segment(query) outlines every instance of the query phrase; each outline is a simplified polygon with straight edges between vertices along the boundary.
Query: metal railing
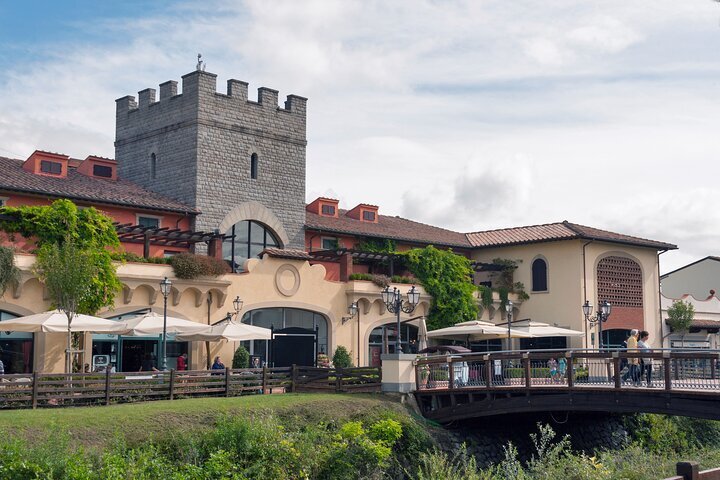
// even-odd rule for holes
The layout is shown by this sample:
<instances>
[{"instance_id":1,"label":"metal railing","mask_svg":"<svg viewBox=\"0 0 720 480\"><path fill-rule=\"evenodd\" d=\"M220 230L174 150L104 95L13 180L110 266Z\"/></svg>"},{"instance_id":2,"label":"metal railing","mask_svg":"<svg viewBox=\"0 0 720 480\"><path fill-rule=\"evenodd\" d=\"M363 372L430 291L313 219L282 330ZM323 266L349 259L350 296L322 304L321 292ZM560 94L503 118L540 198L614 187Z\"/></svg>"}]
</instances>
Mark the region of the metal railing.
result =
<instances>
[{"instance_id":1,"label":"metal railing","mask_svg":"<svg viewBox=\"0 0 720 480\"><path fill-rule=\"evenodd\" d=\"M657 349L646 351L568 349L556 350L508 351L439 356L420 358L416 361L415 370L417 390L450 390L474 388L502 389L507 388L553 388L648 389L717 391L720 395L720 350L695 350Z\"/></svg>"}]
</instances>

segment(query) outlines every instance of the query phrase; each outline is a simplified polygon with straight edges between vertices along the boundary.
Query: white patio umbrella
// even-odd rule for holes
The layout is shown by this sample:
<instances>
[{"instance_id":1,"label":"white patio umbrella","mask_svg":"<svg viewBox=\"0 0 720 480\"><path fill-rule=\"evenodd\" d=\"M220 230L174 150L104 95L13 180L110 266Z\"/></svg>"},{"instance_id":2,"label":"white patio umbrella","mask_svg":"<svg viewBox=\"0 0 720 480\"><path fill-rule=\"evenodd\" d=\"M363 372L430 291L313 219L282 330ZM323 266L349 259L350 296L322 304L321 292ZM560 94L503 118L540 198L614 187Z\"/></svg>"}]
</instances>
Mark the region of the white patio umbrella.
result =
<instances>
[{"instance_id":1,"label":"white patio umbrella","mask_svg":"<svg viewBox=\"0 0 720 480\"><path fill-rule=\"evenodd\" d=\"M428 341L427 343L428 336L428 332L425 318L424 316L419 319L418 330L418 335L417 339L418 345L418 351L422 350L428 347Z\"/></svg>"},{"instance_id":2,"label":"white patio umbrella","mask_svg":"<svg viewBox=\"0 0 720 480\"><path fill-rule=\"evenodd\" d=\"M427 336L430 338L439 338L459 340L480 340L500 338L507 338L508 334L508 329L491 323L477 320L458 323L453 326L428 332ZM510 329L510 336L513 338L532 338L533 334L515 329Z\"/></svg>"},{"instance_id":3,"label":"white patio umbrella","mask_svg":"<svg viewBox=\"0 0 720 480\"><path fill-rule=\"evenodd\" d=\"M218 341L222 340L235 341L258 340L267 340L271 339L271 330L266 328L240 323L225 322L212 326L208 331L189 334L182 334L177 336L175 340L184 341Z\"/></svg>"},{"instance_id":4,"label":"white patio umbrella","mask_svg":"<svg viewBox=\"0 0 720 480\"><path fill-rule=\"evenodd\" d=\"M163 316L154 312L150 312L139 316L131 318L124 322L125 326L125 335L138 336L152 336L162 334L164 320ZM186 334L197 333L209 330L210 326L203 324L170 316L167 315L166 332L170 334Z\"/></svg>"},{"instance_id":5,"label":"white patio umbrella","mask_svg":"<svg viewBox=\"0 0 720 480\"><path fill-rule=\"evenodd\" d=\"M31 332L56 333L68 333L68 323L67 316L62 312L58 310L45 312L26 316L0 322L0 331ZM126 328L125 323L82 314L75 314L70 325L70 332L116 333L122 333Z\"/></svg>"},{"instance_id":6,"label":"white patio umbrella","mask_svg":"<svg viewBox=\"0 0 720 480\"><path fill-rule=\"evenodd\" d=\"M584 332L550 325L546 323L531 321L518 324L513 323L513 328L530 334L534 337L555 337L559 336L574 337L580 337L585 335Z\"/></svg>"}]
</instances>

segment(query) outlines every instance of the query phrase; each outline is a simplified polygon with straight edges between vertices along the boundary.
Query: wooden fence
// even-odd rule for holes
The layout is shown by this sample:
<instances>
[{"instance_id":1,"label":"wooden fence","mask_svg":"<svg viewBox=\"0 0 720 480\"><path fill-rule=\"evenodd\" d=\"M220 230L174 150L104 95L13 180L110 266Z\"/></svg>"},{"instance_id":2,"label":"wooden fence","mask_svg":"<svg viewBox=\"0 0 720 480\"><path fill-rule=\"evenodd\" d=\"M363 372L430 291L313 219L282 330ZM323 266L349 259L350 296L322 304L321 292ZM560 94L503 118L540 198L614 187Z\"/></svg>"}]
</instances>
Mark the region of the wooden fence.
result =
<instances>
[{"instance_id":1,"label":"wooden fence","mask_svg":"<svg viewBox=\"0 0 720 480\"><path fill-rule=\"evenodd\" d=\"M46 374L42 373L0 375L0 409L95 405L154 400L169 400L202 396L226 397L253 394L322 391L345 392L376 392L381 390L381 368L324 369L294 366L283 368L238 369L215 370L121 373L101 373Z\"/></svg>"},{"instance_id":2,"label":"wooden fence","mask_svg":"<svg viewBox=\"0 0 720 480\"><path fill-rule=\"evenodd\" d=\"M720 480L720 468L702 471L699 470L699 465L695 462L679 462L676 466L676 470L677 476L670 477L664 480Z\"/></svg>"}]
</instances>

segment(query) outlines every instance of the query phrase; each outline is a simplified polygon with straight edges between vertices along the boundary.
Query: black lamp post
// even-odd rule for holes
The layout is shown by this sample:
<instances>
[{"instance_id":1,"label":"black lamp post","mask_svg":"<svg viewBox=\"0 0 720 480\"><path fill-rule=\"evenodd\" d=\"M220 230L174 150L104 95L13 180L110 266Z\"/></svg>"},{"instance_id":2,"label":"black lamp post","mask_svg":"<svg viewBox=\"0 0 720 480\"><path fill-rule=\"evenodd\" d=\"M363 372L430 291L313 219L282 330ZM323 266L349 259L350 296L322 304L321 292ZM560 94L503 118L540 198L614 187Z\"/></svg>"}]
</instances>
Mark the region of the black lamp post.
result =
<instances>
[{"instance_id":1,"label":"black lamp post","mask_svg":"<svg viewBox=\"0 0 720 480\"><path fill-rule=\"evenodd\" d=\"M234 317L236 321L244 302L243 301L239 296L236 296L232 303L233 303L234 313L230 312L227 313L227 317L228 321L232 322Z\"/></svg>"},{"instance_id":2,"label":"black lamp post","mask_svg":"<svg viewBox=\"0 0 720 480\"><path fill-rule=\"evenodd\" d=\"M599 349L603 349L602 328L603 322L606 322L611 313L612 305L606 300L601 302L599 309L594 317L591 316L593 310L593 306L587 299L582 306L582 308L585 318L590 324L592 326L596 324L598 325L599 333Z\"/></svg>"},{"instance_id":3,"label":"black lamp post","mask_svg":"<svg viewBox=\"0 0 720 480\"><path fill-rule=\"evenodd\" d=\"M396 353L402 353L401 338L401 329L400 316L401 312L409 314L413 312L419 302L420 293L413 284L407 295L407 300L405 303L399 289L394 286L392 292L387 285L382 292L382 299L389 313L396 313L397 323Z\"/></svg>"},{"instance_id":4,"label":"black lamp post","mask_svg":"<svg viewBox=\"0 0 720 480\"><path fill-rule=\"evenodd\" d=\"M167 368L167 356L166 352L167 332L167 301L169 294L171 290L172 283L166 276L160 283L160 289L164 299L163 321L162 344L162 362L160 366L160 370L165 371Z\"/></svg>"},{"instance_id":5,"label":"black lamp post","mask_svg":"<svg viewBox=\"0 0 720 480\"><path fill-rule=\"evenodd\" d=\"M508 300L505 306L505 308L507 315L507 323L508 327L507 328L508 350L511 350L511 328L512 316L513 302L509 300Z\"/></svg>"}]
</instances>

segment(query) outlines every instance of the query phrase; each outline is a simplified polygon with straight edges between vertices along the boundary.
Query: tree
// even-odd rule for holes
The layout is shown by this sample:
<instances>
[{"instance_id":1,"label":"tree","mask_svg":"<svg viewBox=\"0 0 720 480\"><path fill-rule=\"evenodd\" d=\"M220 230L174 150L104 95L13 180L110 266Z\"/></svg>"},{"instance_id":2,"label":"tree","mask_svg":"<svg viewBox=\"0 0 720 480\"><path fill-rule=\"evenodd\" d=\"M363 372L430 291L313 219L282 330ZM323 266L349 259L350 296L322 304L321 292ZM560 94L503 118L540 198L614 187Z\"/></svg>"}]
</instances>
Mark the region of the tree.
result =
<instances>
[{"instance_id":1,"label":"tree","mask_svg":"<svg viewBox=\"0 0 720 480\"><path fill-rule=\"evenodd\" d=\"M349 368L353 366L353 363L350 354L346 348L342 345L337 347L333 356L333 364L335 368Z\"/></svg>"},{"instance_id":2,"label":"tree","mask_svg":"<svg viewBox=\"0 0 720 480\"><path fill-rule=\"evenodd\" d=\"M37 260L34 268L38 277L43 283L55 308L61 311L66 315L68 322L66 362L66 373L72 373L72 357L71 352L75 344L80 343L77 336L74 341L71 331L72 319L88 305L88 299L94 295L94 287L98 280L99 269L92 252L81 249L72 238L68 236L62 244L54 243L42 246L37 253Z\"/></svg>"},{"instance_id":3,"label":"tree","mask_svg":"<svg viewBox=\"0 0 720 480\"><path fill-rule=\"evenodd\" d=\"M14 251L10 248L0 246L0 297L2 297L7 289L9 287L17 284L20 277L20 273L14 262Z\"/></svg>"},{"instance_id":4,"label":"tree","mask_svg":"<svg viewBox=\"0 0 720 480\"><path fill-rule=\"evenodd\" d=\"M677 300L668 308L667 313L668 314L667 323L673 332L685 332L689 330L693 320L695 311L693 305L682 300Z\"/></svg>"}]
</instances>

